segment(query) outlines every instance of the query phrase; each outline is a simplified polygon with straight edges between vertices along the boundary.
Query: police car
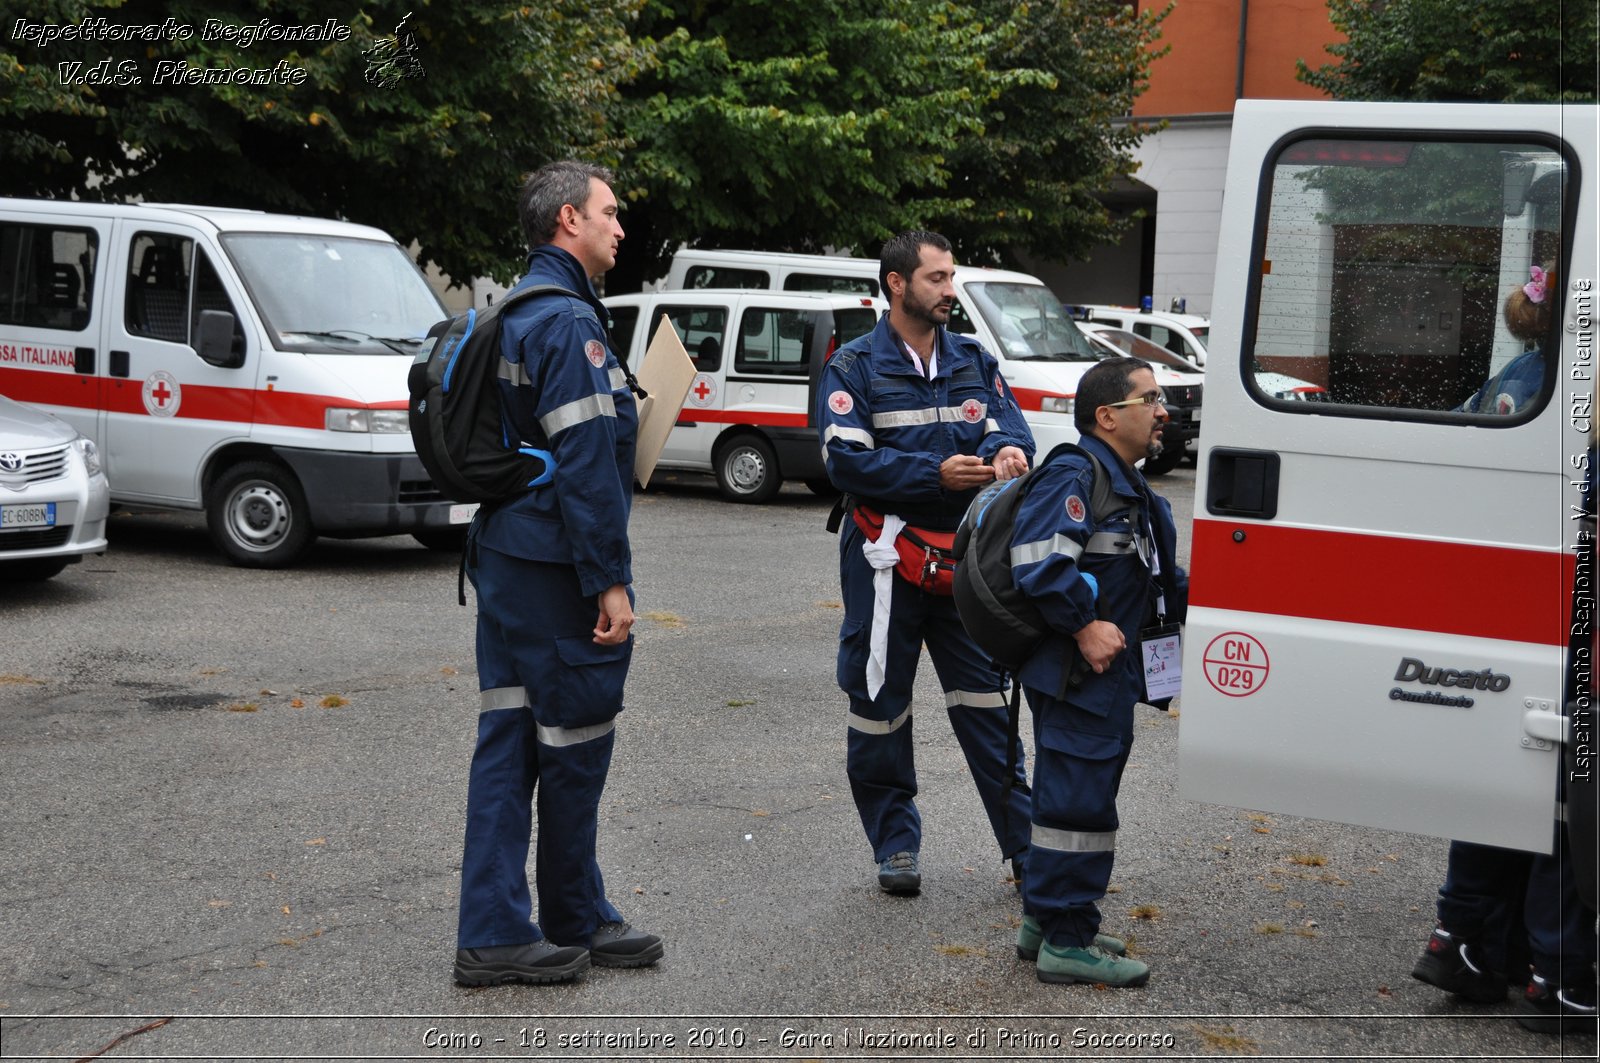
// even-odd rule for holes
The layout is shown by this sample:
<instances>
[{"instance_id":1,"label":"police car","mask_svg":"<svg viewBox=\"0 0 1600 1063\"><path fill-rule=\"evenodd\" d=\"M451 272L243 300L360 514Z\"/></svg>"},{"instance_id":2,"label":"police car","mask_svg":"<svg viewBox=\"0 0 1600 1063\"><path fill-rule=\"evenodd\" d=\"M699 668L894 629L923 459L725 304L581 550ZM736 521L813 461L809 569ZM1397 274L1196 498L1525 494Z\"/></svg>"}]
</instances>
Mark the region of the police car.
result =
<instances>
[{"instance_id":1,"label":"police car","mask_svg":"<svg viewBox=\"0 0 1600 1063\"><path fill-rule=\"evenodd\" d=\"M26 581L50 579L86 554L103 554L107 545L105 529L109 508L110 490L96 445L59 419L0 395L0 581Z\"/></svg>"}]
</instances>

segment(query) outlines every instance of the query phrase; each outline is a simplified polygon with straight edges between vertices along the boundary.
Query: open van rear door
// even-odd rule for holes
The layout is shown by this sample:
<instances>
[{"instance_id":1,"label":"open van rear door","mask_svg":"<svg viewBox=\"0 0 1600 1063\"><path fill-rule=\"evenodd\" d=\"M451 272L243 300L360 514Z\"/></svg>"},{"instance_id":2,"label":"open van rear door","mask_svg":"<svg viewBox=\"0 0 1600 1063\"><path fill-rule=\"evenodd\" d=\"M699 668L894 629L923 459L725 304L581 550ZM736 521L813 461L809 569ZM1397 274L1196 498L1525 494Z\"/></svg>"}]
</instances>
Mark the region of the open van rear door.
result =
<instances>
[{"instance_id":1,"label":"open van rear door","mask_svg":"<svg viewBox=\"0 0 1600 1063\"><path fill-rule=\"evenodd\" d=\"M1593 802L1592 565L1578 550L1593 417L1597 174L1596 107L1241 102L1235 114L1221 232L1195 517L1180 748L1183 797L1549 853L1563 774L1568 798ZM1529 345L1510 334L1502 307L1537 267L1553 267L1549 330ZM1480 413L1458 408L1531 346L1543 351L1531 395L1518 399L1510 385ZM1258 372L1299 376L1327 389L1322 402L1278 399L1256 383ZM1572 740L1575 767L1563 767L1563 734Z\"/></svg>"}]
</instances>

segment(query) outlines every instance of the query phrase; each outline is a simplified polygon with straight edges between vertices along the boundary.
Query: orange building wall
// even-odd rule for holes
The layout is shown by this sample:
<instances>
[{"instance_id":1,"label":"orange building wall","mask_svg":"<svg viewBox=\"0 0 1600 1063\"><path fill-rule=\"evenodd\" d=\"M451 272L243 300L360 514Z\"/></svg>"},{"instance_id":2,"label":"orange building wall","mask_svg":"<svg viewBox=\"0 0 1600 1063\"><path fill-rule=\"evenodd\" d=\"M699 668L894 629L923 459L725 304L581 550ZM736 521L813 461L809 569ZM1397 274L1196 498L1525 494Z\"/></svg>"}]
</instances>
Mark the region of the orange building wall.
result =
<instances>
[{"instance_id":1,"label":"orange building wall","mask_svg":"<svg viewBox=\"0 0 1600 1063\"><path fill-rule=\"evenodd\" d=\"M1165 116L1232 112L1235 97L1241 0L1179 0L1162 24L1161 45L1171 45L1170 52L1152 63L1150 88L1136 100L1133 111L1136 116ZM1244 95L1253 98L1324 99L1325 94L1296 80L1296 59L1303 59L1314 69L1332 61L1324 45L1344 38L1329 23L1326 0L1250 0L1247 26ZM1161 4L1152 0L1138 0L1140 9L1160 8Z\"/></svg>"}]
</instances>

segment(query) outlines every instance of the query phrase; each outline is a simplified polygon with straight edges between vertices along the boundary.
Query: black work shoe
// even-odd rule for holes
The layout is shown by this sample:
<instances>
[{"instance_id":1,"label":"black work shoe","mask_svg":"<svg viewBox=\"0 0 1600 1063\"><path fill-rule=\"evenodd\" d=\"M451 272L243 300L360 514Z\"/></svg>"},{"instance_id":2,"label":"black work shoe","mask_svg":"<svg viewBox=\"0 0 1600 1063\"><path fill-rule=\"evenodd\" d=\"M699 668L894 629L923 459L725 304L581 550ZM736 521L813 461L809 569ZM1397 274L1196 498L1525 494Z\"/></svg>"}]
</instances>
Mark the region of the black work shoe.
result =
<instances>
[{"instance_id":1,"label":"black work shoe","mask_svg":"<svg viewBox=\"0 0 1600 1063\"><path fill-rule=\"evenodd\" d=\"M893 894L911 894L920 892L920 874L918 866L918 856L915 852L903 851L892 855L878 864L878 883L883 891Z\"/></svg>"},{"instance_id":2,"label":"black work shoe","mask_svg":"<svg viewBox=\"0 0 1600 1063\"><path fill-rule=\"evenodd\" d=\"M1586 987L1552 987L1541 975L1533 974L1516 1006L1516 1021L1524 1028L1537 1033L1596 1036L1596 990L1593 984Z\"/></svg>"},{"instance_id":3,"label":"black work shoe","mask_svg":"<svg viewBox=\"0 0 1600 1063\"><path fill-rule=\"evenodd\" d=\"M457 984L465 986L485 986L518 982L536 984L544 984L574 981L590 966L590 952L584 948L557 946L546 939L528 944L457 950L453 976Z\"/></svg>"},{"instance_id":4,"label":"black work shoe","mask_svg":"<svg viewBox=\"0 0 1600 1063\"><path fill-rule=\"evenodd\" d=\"M661 937L632 928L628 922L606 922L597 928L592 938L589 954L595 966L619 968L634 968L652 965L664 955L664 947Z\"/></svg>"},{"instance_id":5,"label":"black work shoe","mask_svg":"<svg viewBox=\"0 0 1600 1063\"><path fill-rule=\"evenodd\" d=\"M1460 938L1441 928L1436 928L1431 935L1424 953L1411 971L1414 978L1476 1003L1494 1003L1504 1000L1506 993L1506 978L1502 973L1491 970L1483 962L1478 944Z\"/></svg>"}]
</instances>

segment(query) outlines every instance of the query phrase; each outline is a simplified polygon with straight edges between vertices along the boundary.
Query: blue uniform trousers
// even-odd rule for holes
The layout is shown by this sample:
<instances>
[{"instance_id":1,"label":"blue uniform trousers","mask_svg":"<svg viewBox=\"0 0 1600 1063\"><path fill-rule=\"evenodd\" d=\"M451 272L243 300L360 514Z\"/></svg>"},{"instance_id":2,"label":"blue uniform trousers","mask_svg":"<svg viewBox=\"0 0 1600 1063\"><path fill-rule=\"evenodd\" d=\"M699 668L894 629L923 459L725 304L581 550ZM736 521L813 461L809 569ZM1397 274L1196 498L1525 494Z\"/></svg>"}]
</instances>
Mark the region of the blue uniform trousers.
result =
<instances>
[{"instance_id":1,"label":"blue uniform trousers","mask_svg":"<svg viewBox=\"0 0 1600 1063\"><path fill-rule=\"evenodd\" d=\"M479 595L477 647L481 708L469 783L457 947L472 948L529 943L545 937L560 945L588 945L597 924L623 918L607 899L596 857L598 807L612 756L615 714L620 707L631 644L610 650L590 642L598 608L595 598L581 594L571 566L528 561L476 544L467 569ZM539 904L537 923L533 921L527 867L535 797L538 817L535 875Z\"/></svg>"},{"instance_id":2,"label":"blue uniform trousers","mask_svg":"<svg viewBox=\"0 0 1600 1063\"><path fill-rule=\"evenodd\" d=\"M1037 920L1051 945L1084 947L1091 944L1102 920L1096 902L1105 896L1114 863L1116 831L1119 825L1116 799L1133 740L1133 705L1099 716L1030 687L1023 688L1033 716L1036 750L1034 767L1033 822L1023 893L1023 911Z\"/></svg>"},{"instance_id":3,"label":"blue uniform trousers","mask_svg":"<svg viewBox=\"0 0 1600 1063\"><path fill-rule=\"evenodd\" d=\"M951 597L927 594L894 574L884 680L876 698L869 698L866 673L874 611L874 570L861 552L862 532L848 519L841 530L841 579L845 610L836 676L850 703L846 766L852 794L877 862L901 851L920 851L921 821L914 799L917 792L910 705L916 671L925 641L944 692L948 714L1004 858L1026 859L1030 802L1022 749L1008 769L1015 786L1006 801L1008 731L1005 690L1000 672L965 632Z\"/></svg>"}]
</instances>

